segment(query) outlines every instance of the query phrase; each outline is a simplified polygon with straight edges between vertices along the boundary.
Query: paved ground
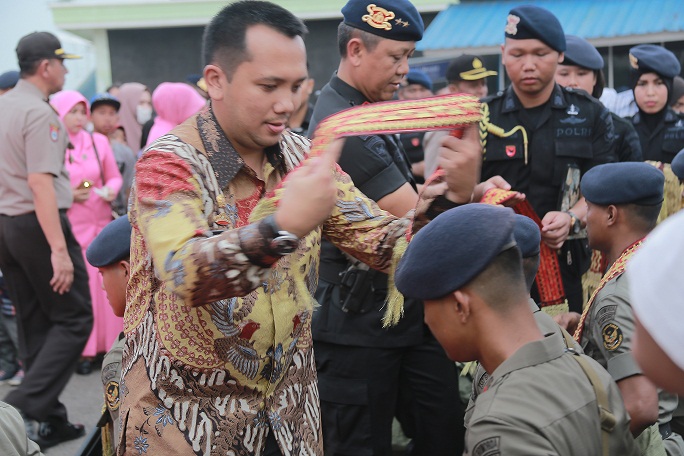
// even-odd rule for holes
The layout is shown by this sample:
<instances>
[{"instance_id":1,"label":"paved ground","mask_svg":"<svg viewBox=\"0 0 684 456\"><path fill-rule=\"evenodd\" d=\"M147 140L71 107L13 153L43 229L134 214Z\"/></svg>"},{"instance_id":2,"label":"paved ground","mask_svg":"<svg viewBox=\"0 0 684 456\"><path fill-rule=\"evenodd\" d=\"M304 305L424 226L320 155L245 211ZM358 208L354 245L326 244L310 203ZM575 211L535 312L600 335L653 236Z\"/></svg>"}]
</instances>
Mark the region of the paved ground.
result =
<instances>
[{"instance_id":1,"label":"paved ground","mask_svg":"<svg viewBox=\"0 0 684 456\"><path fill-rule=\"evenodd\" d=\"M101 409L103 402L102 384L101 384L99 372L95 371L89 375L85 376L74 374L62 395L60 399L66 405L69 415L69 420L74 423L80 423L86 425L86 435L93 429L101 414ZM72 441L47 449L44 454L51 456L75 456L83 443L86 437ZM13 387L5 385L0 385L0 398L4 398Z\"/></svg>"}]
</instances>

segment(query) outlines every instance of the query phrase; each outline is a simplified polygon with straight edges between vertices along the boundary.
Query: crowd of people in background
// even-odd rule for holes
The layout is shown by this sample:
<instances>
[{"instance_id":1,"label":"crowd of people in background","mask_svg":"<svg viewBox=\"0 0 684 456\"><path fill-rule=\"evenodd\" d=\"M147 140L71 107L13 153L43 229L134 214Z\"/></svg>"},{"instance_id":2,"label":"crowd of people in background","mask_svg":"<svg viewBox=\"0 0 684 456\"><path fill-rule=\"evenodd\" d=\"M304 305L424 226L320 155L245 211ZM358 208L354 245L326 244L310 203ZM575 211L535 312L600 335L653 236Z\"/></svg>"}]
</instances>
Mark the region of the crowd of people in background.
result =
<instances>
[{"instance_id":1,"label":"crowd of people in background","mask_svg":"<svg viewBox=\"0 0 684 456\"><path fill-rule=\"evenodd\" d=\"M237 454L392 454L394 422L407 438L406 455L584 454L684 456L684 360L679 352L684 332L675 323L684 305L675 274L682 268L684 153L684 82L678 57L663 46L642 43L629 49L631 90L618 93L606 87L601 53L584 38L565 34L559 18L540 6L516 6L503 21L502 62L511 86L489 95L487 81L498 73L486 67L482 56L464 53L451 61L441 82L408 65L425 29L419 11L407 0L347 1L338 31L339 67L315 97L303 40L305 24L285 9L268 2L239 1L225 7L207 27L204 37L205 74L184 82L162 82L154 90L138 82L117 83L90 98L63 87L68 55L54 35L39 31L22 38L17 47L20 70L0 74L0 262L0 381L14 387L5 400L19 410L28 438L25 454L83 436L85 426L71 423L59 396L73 371L84 376L101 367L106 412L102 421L104 446L121 454L215 454L217 448ZM308 157L318 126L341 111L396 100L416 101L462 93L480 101L482 120L459 134L449 131L396 131L362 134L328 145L320 157ZM401 291L399 320L388 326L385 309Z\"/></svg>"}]
</instances>

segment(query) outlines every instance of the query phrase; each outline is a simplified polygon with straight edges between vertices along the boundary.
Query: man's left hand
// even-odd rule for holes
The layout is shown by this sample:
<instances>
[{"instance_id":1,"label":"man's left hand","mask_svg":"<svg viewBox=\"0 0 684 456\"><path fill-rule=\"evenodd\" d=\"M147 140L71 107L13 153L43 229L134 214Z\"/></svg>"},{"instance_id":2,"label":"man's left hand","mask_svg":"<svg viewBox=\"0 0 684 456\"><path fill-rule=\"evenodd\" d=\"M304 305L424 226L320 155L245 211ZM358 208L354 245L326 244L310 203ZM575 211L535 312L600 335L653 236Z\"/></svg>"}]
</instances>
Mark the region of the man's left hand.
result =
<instances>
[{"instance_id":1,"label":"man's left hand","mask_svg":"<svg viewBox=\"0 0 684 456\"><path fill-rule=\"evenodd\" d=\"M542 226L541 233L542 241L548 245L552 249L556 250L560 249L567 238L571 228L571 217L567 212L551 211L544 216L542 220Z\"/></svg>"},{"instance_id":2,"label":"man's left hand","mask_svg":"<svg viewBox=\"0 0 684 456\"><path fill-rule=\"evenodd\" d=\"M442 139L439 151L439 167L443 169L445 173L444 177L448 187L445 197L455 203L462 204L469 203L472 199L474 188L479 181L482 153L477 126L470 126L465 130L462 140L452 136L446 136Z\"/></svg>"}]
</instances>

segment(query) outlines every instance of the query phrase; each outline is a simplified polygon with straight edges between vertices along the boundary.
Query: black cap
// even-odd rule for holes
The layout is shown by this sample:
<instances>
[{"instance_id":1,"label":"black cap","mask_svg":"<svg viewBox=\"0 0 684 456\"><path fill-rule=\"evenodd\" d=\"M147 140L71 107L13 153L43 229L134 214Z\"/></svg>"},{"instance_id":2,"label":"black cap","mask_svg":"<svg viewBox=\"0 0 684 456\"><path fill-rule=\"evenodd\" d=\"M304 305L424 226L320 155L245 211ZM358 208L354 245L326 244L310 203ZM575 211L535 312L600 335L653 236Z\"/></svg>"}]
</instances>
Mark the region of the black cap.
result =
<instances>
[{"instance_id":1,"label":"black cap","mask_svg":"<svg viewBox=\"0 0 684 456\"><path fill-rule=\"evenodd\" d=\"M132 228L127 215L118 218L106 225L89 246L86 251L86 257L89 263L95 267L104 267L125 259L130 256L130 241Z\"/></svg>"},{"instance_id":2,"label":"black cap","mask_svg":"<svg viewBox=\"0 0 684 456\"><path fill-rule=\"evenodd\" d=\"M349 0L341 11L344 18L343 22L350 26L387 39L398 41L421 41L424 31L424 24L421 16L413 4L407 0Z\"/></svg>"},{"instance_id":3,"label":"black cap","mask_svg":"<svg viewBox=\"0 0 684 456\"><path fill-rule=\"evenodd\" d=\"M76 55L67 53L62 47L60 42L56 36L48 32L35 32L22 37L17 46L16 51L19 62L30 62L45 59L77 59L82 57Z\"/></svg>"},{"instance_id":4,"label":"black cap","mask_svg":"<svg viewBox=\"0 0 684 456\"><path fill-rule=\"evenodd\" d=\"M564 61L560 65L574 65L596 71L601 70L604 65L604 60L596 48L586 40L580 37L572 35L566 35L566 48Z\"/></svg>"},{"instance_id":5,"label":"black cap","mask_svg":"<svg viewBox=\"0 0 684 456\"><path fill-rule=\"evenodd\" d=\"M566 48L566 43L563 29L559 21L554 14L542 7L531 5L523 5L510 10L507 20L507 24L505 28L505 37L516 40L533 39L539 40L546 44L557 52L564 52Z\"/></svg>"},{"instance_id":6,"label":"black cap","mask_svg":"<svg viewBox=\"0 0 684 456\"><path fill-rule=\"evenodd\" d=\"M20 77L19 71L12 70L4 73L0 75L0 90L6 90L15 87Z\"/></svg>"},{"instance_id":7,"label":"black cap","mask_svg":"<svg viewBox=\"0 0 684 456\"><path fill-rule=\"evenodd\" d=\"M649 44L643 44L631 48L629 52L629 58L632 71L640 74L652 72L657 74L662 77L672 79L680 73L681 69L681 65L676 56L670 51L661 46Z\"/></svg>"},{"instance_id":8,"label":"black cap","mask_svg":"<svg viewBox=\"0 0 684 456\"><path fill-rule=\"evenodd\" d=\"M93 96L90 100L90 108L91 112L99 105L107 104L115 108L116 111L118 111L120 107L121 103L117 98L110 94L106 92L101 92L103 93L98 93Z\"/></svg>"},{"instance_id":9,"label":"black cap","mask_svg":"<svg viewBox=\"0 0 684 456\"><path fill-rule=\"evenodd\" d=\"M629 204L644 205L655 205L663 202L664 176L663 172L651 165L643 162L621 162L598 165L589 170L583 177L581 181L581 190L582 194L588 202L604 206L609 205Z\"/></svg>"},{"instance_id":10,"label":"black cap","mask_svg":"<svg viewBox=\"0 0 684 456\"><path fill-rule=\"evenodd\" d=\"M464 286L478 275L503 251L516 245L514 238L515 213L511 209L493 205L472 203L449 210L439 215L416 234L409 245L396 270L395 281L397 288L404 296L425 300L439 299Z\"/></svg>"},{"instance_id":11,"label":"black cap","mask_svg":"<svg viewBox=\"0 0 684 456\"><path fill-rule=\"evenodd\" d=\"M475 55L463 54L452 61L449 65L446 71L446 78L448 82L462 81L460 80L470 81L482 79L489 76L493 76L497 75L497 72L492 70L487 70L484 65L481 58Z\"/></svg>"}]
</instances>

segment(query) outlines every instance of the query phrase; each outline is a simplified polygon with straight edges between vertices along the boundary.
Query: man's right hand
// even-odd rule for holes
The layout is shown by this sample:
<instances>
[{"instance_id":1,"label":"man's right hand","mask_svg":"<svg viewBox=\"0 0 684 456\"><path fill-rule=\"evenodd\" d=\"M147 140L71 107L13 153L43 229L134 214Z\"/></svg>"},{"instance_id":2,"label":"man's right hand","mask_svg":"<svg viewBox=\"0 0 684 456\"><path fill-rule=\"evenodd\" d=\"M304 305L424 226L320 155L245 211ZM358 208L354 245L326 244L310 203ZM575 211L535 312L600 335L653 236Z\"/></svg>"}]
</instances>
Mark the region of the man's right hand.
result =
<instances>
[{"instance_id":1,"label":"man's right hand","mask_svg":"<svg viewBox=\"0 0 684 456\"><path fill-rule=\"evenodd\" d=\"M301 238L320 225L330 216L337 200L337 187L335 183L334 170L342 149L343 140L335 140L321 156L309 158L298 168L290 174L284 184L284 194L280 201L278 210L275 215L275 221L281 228Z\"/></svg>"},{"instance_id":2,"label":"man's right hand","mask_svg":"<svg viewBox=\"0 0 684 456\"><path fill-rule=\"evenodd\" d=\"M481 147L479 137L479 130L473 126L469 126L465 130L462 140L452 136L446 136L441 139L441 146L439 150L438 166L445 171L445 180L448 187L445 197L455 203L463 204L471 202L475 186L479 182L482 157Z\"/></svg>"},{"instance_id":3,"label":"man's right hand","mask_svg":"<svg viewBox=\"0 0 684 456\"><path fill-rule=\"evenodd\" d=\"M56 293L63 294L69 291L74 279L74 269L73 264L67 250L52 251L51 260L53 271L53 276L50 282L51 287Z\"/></svg>"}]
</instances>

